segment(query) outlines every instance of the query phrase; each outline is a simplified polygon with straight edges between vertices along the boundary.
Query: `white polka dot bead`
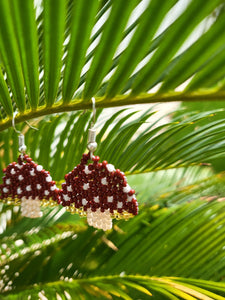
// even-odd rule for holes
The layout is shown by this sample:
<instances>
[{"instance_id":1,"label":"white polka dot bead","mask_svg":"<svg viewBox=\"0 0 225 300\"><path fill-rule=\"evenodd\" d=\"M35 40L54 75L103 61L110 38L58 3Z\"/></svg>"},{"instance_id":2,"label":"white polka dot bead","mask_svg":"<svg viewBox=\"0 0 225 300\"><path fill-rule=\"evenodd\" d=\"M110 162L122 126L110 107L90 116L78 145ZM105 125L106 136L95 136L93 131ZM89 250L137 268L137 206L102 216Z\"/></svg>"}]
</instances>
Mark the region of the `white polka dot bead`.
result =
<instances>
[{"instance_id":1,"label":"white polka dot bead","mask_svg":"<svg viewBox=\"0 0 225 300\"><path fill-rule=\"evenodd\" d=\"M46 182L51 182L52 181L52 177L51 176L47 176L46 178Z\"/></svg>"},{"instance_id":2,"label":"white polka dot bead","mask_svg":"<svg viewBox=\"0 0 225 300\"><path fill-rule=\"evenodd\" d=\"M108 202L111 203L113 202L113 196L108 196L107 199Z\"/></svg>"},{"instance_id":3,"label":"white polka dot bead","mask_svg":"<svg viewBox=\"0 0 225 300\"><path fill-rule=\"evenodd\" d=\"M101 182L103 185L107 185L107 183L108 183L106 178L102 178L101 181Z\"/></svg>"},{"instance_id":4,"label":"white polka dot bead","mask_svg":"<svg viewBox=\"0 0 225 300\"><path fill-rule=\"evenodd\" d=\"M87 174L91 174L91 171L89 170L87 165L86 164L84 170L85 174L89 175Z\"/></svg>"},{"instance_id":5,"label":"white polka dot bead","mask_svg":"<svg viewBox=\"0 0 225 300\"><path fill-rule=\"evenodd\" d=\"M17 194L21 194L22 193L22 189L20 188L21 187L17 188Z\"/></svg>"},{"instance_id":6,"label":"white polka dot bead","mask_svg":"<svg viewBox=\"0 0 225 300\"><path fill-rule=\"evenodd\" d=\"M29 185L26 187L26 191L31 191L32 189L31 190L31 185Z\"/></svg>"},{"instance_id":7,"label":"white polka dot bead","mask_svg":"<svg viewBox=\"0 0 225 300\"><path fill-rule=\"evenodd\" d=\"M11 184L11 180L10 179L6 179L6 184L9 185Z\"/></svg>"},{"instance_id":8,"label":"white polka dot bead","mask_svg":"<svg viewBox=\"0 0 225 300\"><path fill-rule=\"evenodd\" d=\"M39 165L37 165L36 170L39 172L43 170L43 166Z\"/></svg>"},{"instance_id":9,"label":"white polka dot bead","mask_svg":"<svg viewBox=\"0 0 225 300\"><path fill-rule=\"evenodd\" d=\"M64 194L63 193L63 197L65 201L69 201L70 199L70 197L68 195Z\"/></svg>"},{"instance_id":10,"label":"white polka dot bead","mask_svg":"<svg viewBox=\"0 0 225 300\"><path fill-rule=\"evenodd\" d=\"M85 206L88 202L86 199L82 199L82 205Z\"/></svg>"},{"instance_id":11,"label":"white polka dot bead","mask_svg":"<svg viewBox=\"0 0 225 300\"><path fill-rule=\"evenodd\" d=\"M89 183L84 183L83 188L84 190L88 190L89 186Z\"/></svg>"},{"instance_id":12,"label":"white polka dot bead","mask_svg":"<svg viewBox=\"0 0 225 300\"><path fill-rule=\"evenodd\" d=\"M128 196L127 201L130 202L131 202L134 196L132 195L133 196ZM135 197L135 199L136 199L136 198Z\"/></svg>"},{"instance_id":13,"label":"white polka dot bead","mask_svg":"<svg viewBox=\"0 0 225 300\"><path fill-rule=\"evenodd\" d=\"M24 178L23 175L19 175L18 178L21 182Z\"/></svg>"},{"instance_id":14,"label":"white polka dot bead","mask_svg":"<svg viewBox=\"0 0 225 300\"><path fill-rule=\"evenodd\" d=\"M106 166L107 170L111 173L111 172L115 171L115 167L111 164L107 164Z\"/></svg>"},{"instance_id":15,"label":"white polka dot bead","mask_svg":"<svg viewBox=\"0 0 225 300\"><path fill-rule=\"evenodd\" d=\"M24 164L19 165L21 164L16 164L16 167L19 169L23 168L23 166Z\"/></svg>"},{"instance_id":16,"label":"white polka dot bead","mask_svg":"<svg viewBox=\"0 0 225 300\"><path fill-rule=\"evenodd\" d=\"M35 176L35 172L33 168L30 172L31 177L32 176Z\"/></svg>"},{"instance_id":17,"label":"white polka dot bead","mask_svg":"<svg viewBox=\"0 0 225 300\"><path fill-rule=\"evenodd\" d=\"M99 196L95 197L94 196L94 201L97 203L101 202L99 200Z\"/></svg>"},{"instance_id":18,"label":"white polka dot bead","mask_svg":"<svg viewBox=\"0 0 225 300\"><path fill-rule=\"evenodd\" d=\"M3 190L4 193L8 193L9 192L8 188L4 187Z\"/></svg>"},{"instance_id":19,"label":"white polka dot bead","mask_svg":"<svg viewBox=\"0 0 225 300\"><path fill-rule=\"evenodd\" d=\"M122 208L123 204L122 202L118 202L117 205L118 210L120 208Z\"/></svg>"},{"instance_id":20,"label":"white polka dot bead","mask_svg":"<svg viewBox=\"0 0 225 300\"><path fill-rule=\"evenodd\" d=\"M9 172L13 175L17 174L16 173L15 169L11 169L11 172Z\"/></svg>"},{"instance_id":21,"label":"white polka dot bead","mask_svg":"<svg viewBox=\"0 0 225 300\"><path fill-rule=\"evenodd\" d=\"M128 185L126 185L123 189L124 194L125 193L129 193L131 191L131 187Z\"/></svg>"},{"instance_id":22,"label":"white polka dot bead","mask_svg":"<svg viewBox=\"0 0 225 300\"><path fill-rule=\"evenodd\" d=\"M68 192L72 192L72 186L67 186L67 190Z\"/></svg>"}]
</instances>

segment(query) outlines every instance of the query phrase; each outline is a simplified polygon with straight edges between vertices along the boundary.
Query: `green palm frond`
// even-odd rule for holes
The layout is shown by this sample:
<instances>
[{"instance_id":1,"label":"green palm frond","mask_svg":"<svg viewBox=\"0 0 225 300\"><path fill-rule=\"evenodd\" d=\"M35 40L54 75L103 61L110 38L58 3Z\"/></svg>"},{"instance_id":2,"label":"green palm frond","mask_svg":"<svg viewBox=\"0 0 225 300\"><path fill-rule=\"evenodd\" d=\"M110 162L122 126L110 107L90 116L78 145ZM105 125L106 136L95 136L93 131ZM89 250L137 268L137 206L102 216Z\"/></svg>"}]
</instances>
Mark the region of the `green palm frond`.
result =
<instances>
[{"instance_id":1,"label":"green palm frond","mask_svg":"<svg viewBox=\"0 0 225 300\"><path fill-rule=\"evenodd\" d=\"M223 248L224 242L224 203L218 202L207 203L201 200L183 204L180 208L172 207L169 209L164 208L151 214L147 217L142 215L139 220L132 220L127 224L121 227L122 230L119 238L117 232L107 237L118 247L119 251L115 253L111 250L105 250L101 245L95 251L103 253L99 259L99 267L97 272L106 274L112 270L114 274L119 274L125 270L128 273L136 273L160 275L169 275L201 278L218 281L222 280L223 276L223 262L224 252ZM217 257L214 256L215 251L217 252ZM216 228L222 228L217 231Z\"/></svg>"},{"instance_id":2,"label":"green palm frond","mask_svg":"<svg viewBox=\"0 0 225 300\"><path fill-rule=\"evenodd\" d=\"M18 158L18 134L11 128L13 112L19 111L15 119L17 129L24 132L29 155L38 163L51 172L59 187L64 175L77 165L86 149L88 133L91 123L91 98L95 96L97 109L96 122L98 147L95 153L125 172L140 201L140 214L128 222L123 220L115 221L113 230L105 232L88 227L85 219L67 212L62 207L43 207L44 215L39 219L21 218L20 207L0 203L0 299L153 299L159 300L166 299L225 299L224 244L225 227L224 174L224 149L225 116L223 101L218 104L217 100L225 100L224 84L225 40L224 28L225 4L223 0L170 0L160 1L132 0L128 1L112 0L50 0L30 1L0 1L0 170ZM164 115L156 112L162 108L160 104L138 111L136 107L123 108L113 113L106 108L145 103L167 102L184 101L183 105ZM24 121L31 120L38 131L28 128Z\"/></svg>"},{"instance_id":3,"label":"green palm frond","mask_svg":"<svg viewBox=\"0 0 225 300\"><path fill-rule=\"evenodd\" d=\"M218 110L202 112L193 111L184 117L184 115L174 118L174 121L163 124L157 122L161 121L161 118L157 118L157 113L152 109L145 111L141 114L133 110L122 110L118 111L114 114L103 124L99 121L97 138L98 146L96 154L100 156L102 160L107 160L128 174L153 171L187 166L198 165L209 162L213 157L224 157L224 137L225 123L223 119L223 110ZM28 152L32 158L54 174L54 178L58 181L63 180L63 175L72 170L74 166L79 163L82 155L86 150L88 131L91 121L91 117L89 112L83 114L78 112L72 116L65 114L43 118L38 125L39 129L37 132L30 128L26 133L26 143L28 147ZM17 153L18 145L17 136L11 128L7 133L3 132L0 135L5 141L0 147L3 159L1 167L3 168L11 161L17 159ZM97 116L100 120L108 112L99 110ZM10 144L13 144L13 152L10 151ZM24 132L27 130L24 126L21 127ZM64 127L64 123L68 124Z\"/></svg>"},{"instance_id":4,"label":"green palm frond","mask_svg":"<svg viewBox=\"0 0 225 300\"><path fill-rule=\"evenodd\" d=\"M182 201L186 201L185 200L184 194L182 194L183 189L185 193L185 191L189 190L189 194L193 193L195 195L195 199L199 197L202 193L207 196L210 195L210 192L217 194L218 190L209 191L208 187L213 187L218 185L217 179L209 181L208 178L213 176L214 174L211 166L190 166L192 167L178 168L158 171L141 174L136 175L136 174L127 176L130 186L134 187L138 197L139 203L143 204L144 203L150 205L170 205L171 203L175 203L175 191ZM224 181L221 178L221 187ZM190 187L189 189L186 187Z\"/></svg>"},{"instance_id":5,"label":"green palm frond","mask_svg":"<svg viewBox=\"0 0 225 300\"><path fill-rule=\"evenodd\" d=\"M34 286L28 288L25 292L3 297L2 299L12 300L27 297L31 299L36 299L44 297L48 299L52 298L69 299L119 299L132 300L131 296L142 297L141 299L149 299L152 295L154 299L169 299L176 300L183 299L190 300L194 299L217 300L221 300L225 299L224 297L216 294L212 291L224 291L225 285L222 283L217 283L200 280L183 280L183 278L175 278L163 277L161 278L136 275L134 276L114 276L96 277L89 279L83 279L73 280L69 279L64 282L59 281L49 284L44 284L40 287Z\"/></svg>"},{"instance_id":6,"label":"green palm frond","mask_svg":"<svg viewBox=\"0 0 225 300\"><path fill-rule=\"evenodd\" d=\"M26 220L20 217L19 211L13 213L13 208L8 208L11 213L11 220L7 218L7 209L2 216L6 221L5 229L1 236L1 266L10 265L9 272L14 272L18 267L18 262L23 268L23 276L29 273L27 284L35 283L36 277L31 276L30 265L34 265L37 261L44 261L40 271L34 270L36 276L43 276L48 269L48 280L57 280L58 276L71 277L76 270L84 276L118 274L122 272L129 274L144 274L163 276L167 275L192 277L218 281L222 279L224 275L223 261L224 253L224 227L225 201L219 195L224 189L224 174L201 180L198 184L181 188L179 193L175 190L168 198L169 209L162 205L160 210L157 205L150 208L141 207L141 214L128 222L122 221L115 223L115 231L106 235L100 231L96 232L92 229L82 225L83 221L79 217L64 213L56 208L46 214L39 220ZM207 190L209 197L204 197L200 200L197 199L203 196L202 190ZM158 204L165 204L165 195L159 198ZM68 264L73 264L70 271L65 268ZM177 206L177 198L179 194L180 204ZM51 257L50 262L45 261L46 257ZM33 254L38 250L38 256ZM16 245L20 240L20 246Z\"/></svg>"},{"instance_id":7,"label":"green palm frond","mask_svg":"<svg viewBox=\"0 0 225 300\"><path fill-rule=\"evenodd\" d=\"M8 226L1 236L1 268L4 273L3 290L12 280L16 295L22 289L31 292L29 286L42 281L43 286L38 284L32 292L36 293L46 289L46 293L51 295L56 291L60 292L63 285L59 280L72 278L70 283L67 287L69 292L77 286L81 284L81 294L85 295L86 288L82 285L83 281L94 286L101 287L95 281L95 276L100 276L96 281L100 283L103 279L102 289L111 292L110 286L104 284L108 279L112 280L112 284L121 284L129 287L129 282L123 282L123 278L130 274L140 274L132 277L136 285L144 285L153 295L155 290L160 291L163 295L168 291L172 292L169 282L159 283L163 278L153 278L153 282L145 276L175 276L220 281L224 276L224 253L223 246L225 202L217 199L213 201L197 200L170 208L154 209L142 208L140 215L128 222L121 222L115 225L115 231L106 235L100 231L96 232L92 229L82 225L77 217L61 212L57 209L46 214L37 225L37 220L24 222L18 212L14 214L18 222L8 220ZM223 283L211 286L207 280L204 286L206 295L211 296L206 292L213 291L224 296ZM192 280L193 293L198 292L198 284ZM174 295L178 295L180 287L174 285L175 289ZM217 256L213 254L212 250L217 252ZM218 299L214 295L211 299ZM41 266L37 270L36 265ZM156 280L156 290L155 285L154 280Z\"/></svg>"},{"instance_id":8,"label":"green palm frond","mask_svg":"<svg viewBox=\"0 0 225 300\"><path fill-rule=\"evenodd\" d=\"M93 296L91 290L99 290L101 296L107 298L107 293L113 297L120 294L133 299L134 295L141 297L140 292L146 289L156 297L167 297L173 299L172 295L186 299L191 296L201 300L200 294L216 299L223 299L224 293L224 284L211 282L208 280L220 281L224 276L224 224L225 204L224 199L219 196L224 189L224 175L220 174L206 178L193 185L181 187L179 193L174 186L174 192L167 196L168 203L165 202L165 194L157 199L162 208L157 205L150 208L143 206L139 215L128 222L124 221L115 224L114 231L107 234L87 227L84 221L77 216L65 213L63 209L56 208L52 210L46 209L44 216L38 220L32 220L21 218L19 208L2 205L1 224L3 230L0 239L0 261L3 277L3 289L6 299L13 299L20 296L32 295L33 299L43 290L49 299L57 293L61 295L65 291L72 295L79 295L89 299ZM10 279L13 284L15 290L8 295L7 288L11 286ZM178 278L165 278L160 276L184 276L188 279ZM203 195L202 191L211 196L197 200ZM176 204L179 195L179 205ZM189 279L194 277L200 280ZM166 208L163 203L170 206ZM25 290L20 294L20 289Z\"/></svg>"},{"instance_id":9,"label":"green palm frond","mask_svg":"<svg viewBox=\"0 0 225 300\"><path fill-rule=\"evenodd\" d=\"M100 5L98 1L58 1L53 3L49 0L39 1L34 8L33 0L28 3L18 0L14 5L4 1L0 6L1 31L0 44L1 63L0 82L0 92L2 120L0 124L0 129L3 130L11 125L12 110L18 109L20 113L16 119L16 123L33 118L54 113L90 108L92 95L96 97L98 107L108 107L139 103L147 103L161 101L187 100L224 99L223 84L224 80L223 65L224 36L223 32L224 24L224 2L220 0L214 1L188 1L183 11L179 13L179 1L169 0L160 3L156 0L152 1L148 4L143 1L133 0L128 2L114 1L108 1ZM189 80L189 86L181 91L177 91L177 87ZM195 39L190 37L197 28L202 28L202 34L198 34ZM159 82L162 87L156 92L150 92ZM172 23L169 17L173 12L175 17Z\"/></svg>"}]
</instances>

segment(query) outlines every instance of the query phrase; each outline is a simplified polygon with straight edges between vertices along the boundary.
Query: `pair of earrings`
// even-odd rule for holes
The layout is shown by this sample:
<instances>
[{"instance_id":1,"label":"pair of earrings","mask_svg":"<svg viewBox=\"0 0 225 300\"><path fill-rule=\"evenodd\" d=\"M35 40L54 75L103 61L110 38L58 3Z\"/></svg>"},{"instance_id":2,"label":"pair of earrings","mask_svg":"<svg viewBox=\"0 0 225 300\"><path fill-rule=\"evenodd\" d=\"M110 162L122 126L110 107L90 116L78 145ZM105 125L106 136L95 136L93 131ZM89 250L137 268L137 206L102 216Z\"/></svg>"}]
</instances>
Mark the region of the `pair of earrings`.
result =
<instances>
[{"instance_id":1,"label":"pair of earrings","mask_svg":"<svg viewBox=\"0 0 225 300\"><path fill-rule=\"evenodd\" d=\"M24 137L20 132L19 139L19 148L20 154L18 158L18 163L14 162L8 165L3 171L4 175L3 182L0 186L0 199L17 204L21 204L21 214L26 217L33 218L41 217L42 215L40 208L43 205L63 205L70 213L77 213L81 216L86 216L89 225L99 229L108 230L112 228L112 218L119 218L127 219L138 214L138 204L135 195L135 191L128 185L127 180L123 172L118 169L116 170L113 165L108 163L107 161L99 162L100 158L94 155L97 145L95 140L96 132L94 128L95 118L95 99L92 97L93 111L93 121L89 130L88 141L87 147L89 151L87 154L83 154L81 161L72 171L65 175L65 182L62 184L61 189L57 188L48 171L44 170L42 166L37 164L25 153L26 149L24 141ZM13 119L13 127L15 128Z\"/></svg>"}]
</instances>

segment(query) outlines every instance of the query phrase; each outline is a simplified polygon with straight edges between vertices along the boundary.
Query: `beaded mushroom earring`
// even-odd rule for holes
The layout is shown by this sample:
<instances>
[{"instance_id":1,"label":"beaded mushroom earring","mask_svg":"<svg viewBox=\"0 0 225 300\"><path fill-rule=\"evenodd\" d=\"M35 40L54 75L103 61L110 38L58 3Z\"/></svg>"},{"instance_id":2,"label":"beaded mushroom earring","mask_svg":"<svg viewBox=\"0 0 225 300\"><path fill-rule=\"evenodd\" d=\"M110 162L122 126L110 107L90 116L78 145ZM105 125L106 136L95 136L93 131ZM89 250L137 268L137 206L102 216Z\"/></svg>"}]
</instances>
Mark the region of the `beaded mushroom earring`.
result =
<instances>
[{"instance_id":1,"label":"beaded mushroom earring","mask_svg":"<svg viewBox=\"0 0 225 300\"><path fill-rule=\"evenodd\" d=\"M106 161L99 162L100 158L98 156L94 156L94 152L97 148L97 144L95 140L96 134L96 130L94 129L95 117L95 99L92 97L93 109L93 121L90 129L89 130L88 143L87 147L90 153L86 154L83 154L81 161L72 171L65 175L65 181L62 185L62 189L60 193L61 198L60 202L70 213L78 213L82 216L86 216L89 225L99 229L108 230L112 228L112 218L123 219L127 219L138 214L138 204L135 196L135 192L128 184L124 173L117 169Z\"/></svg>"},{"instance_id":2,"label":"beaded mushroom earring","mask_svg":"<svg viewBox=\"0 0 225 300\"><path fill-rule=\"evenodd\" d=\"M57 204L59 200L59 189L57 188L48 171L45 171L42 166L37 164L25 153L26 149L26 146L24 142L24 135L15 128L15 121L14 121L16 113L14 113L12 123L13 128L19 135L19 150L20 154L17 162L10 163L3 171L4 175L3 178L3 182L0 186L0 199L4 202L12 204L21 205L21 212L22 216L30 218L37 218L42 216L42 213L40 209L41 205L52 205Z\"/></svg>"}]
</instances>

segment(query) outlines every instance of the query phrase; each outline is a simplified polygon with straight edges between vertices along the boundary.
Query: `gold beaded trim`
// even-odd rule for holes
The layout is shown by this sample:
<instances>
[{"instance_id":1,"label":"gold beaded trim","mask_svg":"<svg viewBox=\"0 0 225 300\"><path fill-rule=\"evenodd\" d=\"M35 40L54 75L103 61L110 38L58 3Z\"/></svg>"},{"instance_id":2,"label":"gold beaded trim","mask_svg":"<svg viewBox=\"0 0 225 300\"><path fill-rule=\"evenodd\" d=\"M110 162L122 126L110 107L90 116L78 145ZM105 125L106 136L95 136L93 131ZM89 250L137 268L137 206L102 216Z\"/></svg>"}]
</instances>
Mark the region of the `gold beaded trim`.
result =
<instances>
[{"instance_id":1,"label":"gold beaded trim","mask_svg":"<svg viewBox=\"0 0 225 300\"><path fill-rule=\"evenodd\" d=\"M1 200L0 201L8 205L21 205L21 199L17 198L13 198L9 197ZM41 206L44 207L54 207L58 205L57 203L58 202L51 199L47 200L48 199L42 199L41 201L40 199Z\"/></svg>"},{"instance_id":2,"label":"gold beaded trim","mask_svg":"<svg viewBox=\"0 0 225 300\"><path fill-rule=\"evenodd\" d=\"M75 203L71 203L70 206L66 206L66 211L71 213L72 214L79 214L80 217L86 217L87 213L88 212L84 211L83 207L79 208L77 208L75 207ZM134 215L125 211L121 213L120 213L116 210L115 209L113 213L110 213L112 219L124 219L126 220L130 218L134 217Z\"/></svg>"}]
</instances>

